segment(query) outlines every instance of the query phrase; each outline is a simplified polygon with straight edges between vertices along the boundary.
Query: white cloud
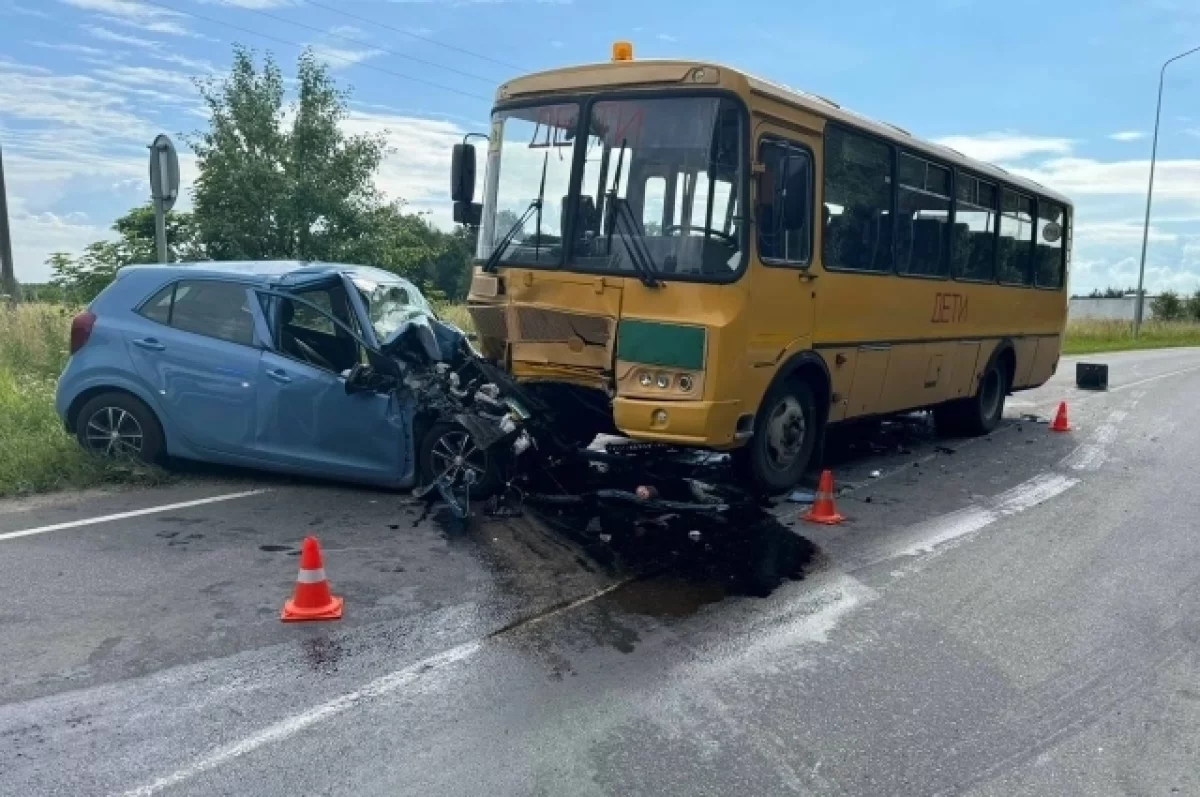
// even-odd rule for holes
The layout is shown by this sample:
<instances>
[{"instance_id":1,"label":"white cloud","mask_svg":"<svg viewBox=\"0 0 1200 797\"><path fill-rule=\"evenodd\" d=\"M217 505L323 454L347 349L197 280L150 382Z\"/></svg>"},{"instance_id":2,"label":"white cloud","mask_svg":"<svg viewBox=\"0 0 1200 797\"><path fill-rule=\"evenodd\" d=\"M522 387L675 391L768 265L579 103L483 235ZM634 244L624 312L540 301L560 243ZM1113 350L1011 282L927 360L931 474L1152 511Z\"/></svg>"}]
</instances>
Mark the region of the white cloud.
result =
<instances>
[{"instance_id":1,"label":"white cloud","mask_svg":"<svg viewBox=\"0 0 1200 797\"><path fill-rule=\"evenodd\" d=\"M1127 142L1139 140L1145 138L1147 134L1143 131L1137 130L1130 130L1112 133L1108 137L1113 140L1123 142Z\"/></svg>"},{"instance_id":2,"label":"white cloud","mask_svg":"<svg viewBox=\"0 0 1200 797\"><path fill-rule=\"evenodd\" d=\"M89 223L78 214L58 215L49 212L31 213L25 210L22 203L18 202L10 209L11 234L17 279L26 282L44 282L49 280L50 274L45 262L51 253L61 251L77 254L86 246L94 241L116 237L109 229Z\"/></svg>"},{"instance_id":3,"label":"white cloud","mask_svg":"<svg viewBox=\"0 0 1200 797\"><path fill-rule=\"evenodd\" d=\"M952 148L969 157L990 162L1019 160L1034 154L1056 154L1065 155L1071 152L1075 142L1070 138L1032 136L1013 133L992 132L979 135L954 135L935 139L936 143Z\"/></svg>"},{"instance_id":4,"label":"white cloud","mask_svg":"<svg viewBox=\"0 0 1200 797\"><path fill-rule=\"evenodd\" d=\"M323 44L314 44L312 49L315 56L328 62L330 67L336 69L352 66L382 54L382 50L372 49L361 49L341 48Z\"/></svg>"},{"instance_id":5,"label":"white cloud","mask_svg":"<svg viewBox=\"0 0 1200 797\"><path fill-rule=\"evenodd\" d=\"M1075 226L1075 235L1089 244L1140 243L1143 236L1143 222L1131 221L1091 222L1081 222ZM1149 240L1156 242L1176 242L1181 238L1178 234L1164 232L1152 224L1149 231Z\"/></svg>"},{"instance_id":6,"label":"white cloud","mask_svg":"<svg viewBox=\"0 0 1200 797\"><path fill-rule=\"evenodd\" d=\"M255 10L262 10L289 6L295 4L295 0L200 0L200 2L205 2L220 5Z\"/></svg>"},{"instance_id":7,"label":"white cloud","mask_svg":"<svg viewBox=\"0 0 1200 797\"><path fill-rule=\"evenodd\" d=\"M1067 194L1130 195L1145 196L1149 175L1149 160L1137 160L1106 162L1073 157L1052 159L1031 168L1011 168L1013 172L1031 179ZM1156 165L1154 193L1156 197L1200 198L1200 160L1159 160Z\"/></svg>"},{"instance_id":8,"label":"white cloud","mask_svg":"<svg viewBox=\"0 0 1200 797\"><path fill-rule=\"evenodd\" d=\"M183 16L177 12L166 9L160 6L154 6L131 0L59 0L63 3L84 10L132 20L149 20L170 17L177 18Z\"/></svg>"},{"instance_id":9,"label":"white cloud","mask_svg":"<svg viewBox=\"0 0 1200 797\"><path fill-rule=\"evenodd\" d=\"M172 20L161 20L143 21L124 19L113 17L101 17L103 20L144 31L182 37L210 39L210 38L194 32L178 21Z\"/></svg>"},{"instance_id":10,"label":"white cloud","mask_svg":"<svg viewBox=\"0 0 1200 797\"><path fill-rule=\"evenodd\" d=\"M40 41L36 41L32 44L37 47L75 54L96 57L104 56L108 52L102 49L79 44L67 43L51 43Z\"/></svg>"},{"instance_id":11,"label":"white cloud","mask_svg":"<svg viewBox=\"0 0 1200 797\"><path fill-rule=\"evenodd\" d=\"M655 38L661 41L671 43L677 42L679 40L674 36L669 34L663 33L658 33Z\"/></svg>"},{"instance_id":12,"label":"white cloud","mask_svg":"<svg viewBox=\"0 0 1200 797\"><path fill-rule=\"evenodd\" d=\"M15 4L5 7L6 12L37 18L46 19L52 19L52 16L46 12L39 9L27 7Z\"/></svg>"},{"instance_id":13,"label":"white cloud","mask_svg":"<svg viewBox=\"0 0 1200 797\"><path fill-rule=\"evenodd\" d=\"M157 49L162 46L162 42L119 33L103 27L94 25L84 25L83 28L91 35L99 40L134 46L149 49Z\"/></svg>"},{"instance_id":14,"label":"white cloud","mask_svg":"<svg viewBox=\"0 0 1200 797\"><path fill-rule=\"evenodd\" d=\"M339 37L359 37L363 35L364 31L359 27L352 25L337 25L330 29L329 33L334 36Z\"/></svg>"},{"instance_id":15,"label":"white cloud","mask_svg":"<svg viewBox=\"0 0 1200 797\"><path fill-rule=\"evenodd\" d=\"M151 58L168 63L172 63L199 72L212 73L216 71L214 65L207 60L191 58L174 53L165 52L157 53L149 53Z\"/></svg>"},{"instance_id":16,"label":"white cloud","mask_svg":"<svg viewBox=\"0 0 1200 797\"><path fill-rule=\"evenodd\" d=\"M154 86L191 92L196 91L192 76L184 73L144 66L114 66L104 71L103 77L120 83L138 86Z\"/></svg>"}]
</instances>

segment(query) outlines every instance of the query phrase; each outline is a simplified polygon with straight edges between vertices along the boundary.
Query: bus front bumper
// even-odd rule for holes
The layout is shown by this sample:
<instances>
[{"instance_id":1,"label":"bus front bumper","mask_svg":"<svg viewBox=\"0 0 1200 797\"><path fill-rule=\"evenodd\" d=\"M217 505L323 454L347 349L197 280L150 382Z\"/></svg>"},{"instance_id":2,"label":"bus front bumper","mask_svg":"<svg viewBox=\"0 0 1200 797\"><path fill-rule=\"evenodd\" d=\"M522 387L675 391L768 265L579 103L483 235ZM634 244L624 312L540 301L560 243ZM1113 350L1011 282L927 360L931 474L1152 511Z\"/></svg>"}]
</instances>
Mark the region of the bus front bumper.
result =
<instances>
[{"instance_id":1,"label":"bus front bumper","mask_svg":"<svg viewBox=\"0 0 1200 797\"><path fill-rule=\"evenodd\" d=\"M616 397L613 402L613 415L615 424L622 433L634 439L716 449L734 448L744 443L735 433L739 416L743 414L740 401L715 402L711 401L662 401Z\"/></svg>"}]
</instances>

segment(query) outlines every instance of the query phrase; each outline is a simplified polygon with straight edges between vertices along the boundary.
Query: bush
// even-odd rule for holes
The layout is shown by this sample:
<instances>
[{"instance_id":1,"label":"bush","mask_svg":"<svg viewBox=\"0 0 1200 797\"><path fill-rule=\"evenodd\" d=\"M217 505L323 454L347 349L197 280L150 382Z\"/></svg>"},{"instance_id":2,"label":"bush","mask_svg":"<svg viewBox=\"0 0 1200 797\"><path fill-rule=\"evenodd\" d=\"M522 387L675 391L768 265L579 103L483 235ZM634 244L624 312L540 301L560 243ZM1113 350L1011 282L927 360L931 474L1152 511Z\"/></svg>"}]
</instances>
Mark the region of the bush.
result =
<instances>
[{"instance_id":1,"label":"bush","mask_svg":"<svg viewBox=\"0 0 1200 797\"><path fill-rule=\"evenodd\" d=\"M1184 302L1175 291L1164 291L1152 299L1150 305L1155 319L1163 321L1172 321L1184 318L1185 306Z\"/></svg>"}]
</instances>

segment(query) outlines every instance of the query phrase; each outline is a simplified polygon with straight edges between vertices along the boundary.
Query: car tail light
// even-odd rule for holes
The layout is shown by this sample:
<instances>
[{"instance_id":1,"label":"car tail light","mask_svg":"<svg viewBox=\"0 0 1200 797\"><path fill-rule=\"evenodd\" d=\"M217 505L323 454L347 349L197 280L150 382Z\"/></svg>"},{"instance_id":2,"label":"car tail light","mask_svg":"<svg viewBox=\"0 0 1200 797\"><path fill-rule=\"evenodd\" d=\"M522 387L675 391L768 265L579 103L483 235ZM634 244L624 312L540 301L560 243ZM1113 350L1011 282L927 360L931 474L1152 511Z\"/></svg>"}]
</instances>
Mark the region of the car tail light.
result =
<instances>
[{"instance_id":1,"label":"car tail light","mask_svg":"<svg viewBox=\"0 0 1200 797\"><path fill-rule=\"evenodd\" d=\"M84 311L72 319L70 334L70 353L73 354L77 352L88 342L96 320L95 314L90 311Z\"/></svg>"}]
</instances>

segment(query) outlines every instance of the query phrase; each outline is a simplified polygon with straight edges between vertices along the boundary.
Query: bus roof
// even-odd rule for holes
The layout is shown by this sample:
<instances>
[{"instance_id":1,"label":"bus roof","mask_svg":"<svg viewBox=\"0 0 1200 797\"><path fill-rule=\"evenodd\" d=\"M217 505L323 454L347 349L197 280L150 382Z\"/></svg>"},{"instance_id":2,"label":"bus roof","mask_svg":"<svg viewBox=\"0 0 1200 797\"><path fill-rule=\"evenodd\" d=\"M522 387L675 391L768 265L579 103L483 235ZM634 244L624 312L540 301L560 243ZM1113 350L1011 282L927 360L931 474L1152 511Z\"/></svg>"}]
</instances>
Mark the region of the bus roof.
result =
<instances>
[{"instance_id":1,"label":"bus roof","mask_svg":"<svg viewBox=\"0 0 1200 797\"><path fill-rule=\"evenodd\" d=\"M759 95L866 131L912 150L1070 206L1074 205L1068 197L1035 181L1011 173L1001 167L969 157L949 147L919 138L894 125L877 121L842 107L838 103L820 96L756 77L736 68L716 63L667 59L643 59L630 62L605 62L573 66L529 74L506 82L497 92L497 103L511 100L520 95L561 93L575 91L592 91L627 87L649 88L669 85L713 88L714 81L706 81L702 84L684 82L693 69L700 67L718 70L724 87L740 84L746 92Z\"/></svg>"}]
</instances>

